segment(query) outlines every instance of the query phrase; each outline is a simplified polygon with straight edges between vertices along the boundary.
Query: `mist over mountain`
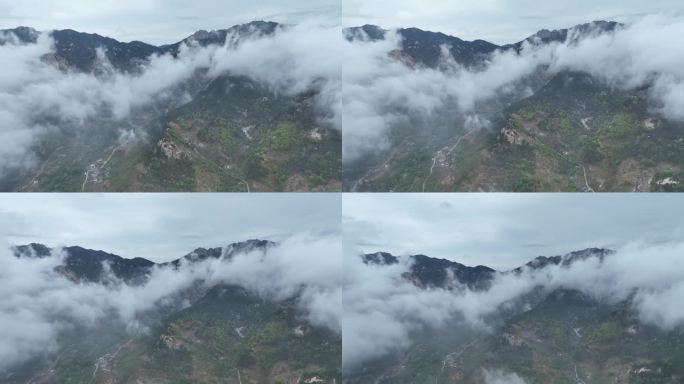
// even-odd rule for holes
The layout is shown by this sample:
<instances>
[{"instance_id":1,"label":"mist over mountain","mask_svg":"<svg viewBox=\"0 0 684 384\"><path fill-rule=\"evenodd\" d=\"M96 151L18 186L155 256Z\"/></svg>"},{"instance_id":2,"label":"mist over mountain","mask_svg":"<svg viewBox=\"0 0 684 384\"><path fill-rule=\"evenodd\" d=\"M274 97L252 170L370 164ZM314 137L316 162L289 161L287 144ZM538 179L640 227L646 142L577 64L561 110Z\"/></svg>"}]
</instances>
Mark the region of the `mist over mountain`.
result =
<instances>
[{"instance_id":1,"label":"mist over mountain","mask_svg":"<svg viewBox=\"0 0 684 384\"><path fill-rule=\"evenodd\" d=\"M217 248L199 248L181 258L165 263L155 263L142 258L127 259L110 253L77 247L51 248L41 244L20 245L3 254L3 270L0 274L0 287L5 296L0 304L0 321L4 343L0 349L0 382L12 383L29 382L52 383L75 382L208 382L228 378L245 381L340 380L340 311L339 238L299 235L278 244L262 240L251 240Z\"/></svg>"},{"instance_id":2,"label":"mist over mountain","mask_svg":"<svg viewBox=\"0 0 684 384\"><path fill-rule=\"evenodd\" d=\"M343 152L345 191L643 191L678 190L681 161L679 146L682 130L680 87L683 76L678 65L682 51L673 47L672 38L683 30L681 16L644 16L628 24L605 21L596 21L561 30L542 30L522 41L500 46L480 40L467 41L440 33L410 28L387 30L371 25L346 29L346 58L358 64L343 73L343 101L345 120Z\"/></svg>"},{"instance_id":3,"label":"mist over mountain","mask_svg":"<svg viewBox=\"0 0 684 384\"><path fill-rule=\"evenodd\" d=\"M597 382L679 382L684 374L679 367L684 355L679 347L684 316L676 304L682 298L683 274L672 267L682 250L682 244L654 245L632 244L615 251L593 248L550 257L540 256L514 270L498 271L484 266L470 267L451 261L422 256L396 256L382 252L352 257L349 253L343 300L345 311L343 322L343 362L346 382L411 383L459 382L470 383L532 383L592 381Z\"/></svg>"},{"instance_id":4,"label":"mist over mountain","mask_svg":"<svg viewBox=\"0 0 684 384\"><path fill-rule=\"evenodd\" d=\"M169 45L156 46L136 41L126 43L102 36L70 30L43 32L24 27L0 31L0 50L5 70L0 79L2 142L0 149L0 187L5 190L45 191L200 190L339 190L340 126L336 112L339 86L339 64L336 59L340 30L315 24L283 25L272 22L252 22L222 30L197 32L183 40Z\"/></svg>"}]
</instances>

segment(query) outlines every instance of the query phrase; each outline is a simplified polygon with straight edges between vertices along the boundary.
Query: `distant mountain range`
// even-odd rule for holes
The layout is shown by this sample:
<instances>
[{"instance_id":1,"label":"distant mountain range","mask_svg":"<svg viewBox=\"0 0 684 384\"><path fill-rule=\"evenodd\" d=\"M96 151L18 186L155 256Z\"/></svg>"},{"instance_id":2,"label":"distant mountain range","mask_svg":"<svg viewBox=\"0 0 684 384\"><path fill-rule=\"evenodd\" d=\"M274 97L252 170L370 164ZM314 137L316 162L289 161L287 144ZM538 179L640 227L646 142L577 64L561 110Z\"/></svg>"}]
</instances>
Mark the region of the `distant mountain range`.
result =
<instances>
[{"instance_id":1,"label":"distant mountain range","mask_svg":"<svg viewBox=\"0 0 684 384\"><path fill-rule=\"evenodd\" d=\"M113 319L105 318L90 326L76 323L60 332L57 351L34 358L0 373L0 383L135 383L214 383L219 382L268 383L341 382L341 337L328 329L312 325L303 319L297 308L297 297L278 302L236 285L219 284L208 286L195 285L164 300L184 304L166 306L154 313L142 314L137 321L149 328L148 332L131 332ZM176 260L158 264L143 258L128 259L110 253L73 246L58 250L37 243L13 247L16 258L46 258L56 251L63 252L63 263L54 270L76 284L110 285L113 276L128 285L145 288L153 268L170 268L178 270L208 259L230 259L237 255L255 251L264 252L279 245L265 240L251 240L231 244L223 248L200 248Z\"/></svg>"},{"instance_id":2,"label":"distant mountain range","mask_svg":"<svg viewBox=\"0 0 684 384\"><path fill-rule=\"evenodd\" d=\"M679 346L684 339L681 327L668 331L642 323L632 309L629 300L613 304L600 301L580 291L562 288L545 291L541 287L515 301L508 302L489 319L488 329L471 327L456 318L438 329L427 329L415 332L411 346L385 357L374 360L345 373L347 383L486 383L485 372L507 372L529 384L556 383L676 383L684 380L684 352ZM496 275L521 274L542 270L551 266L567 268L580 261L594 258L603 261L615 252L605 249L591 248L559 256L539 257L516 269L501 272L484 266L470 267L448 260L431 258L423 255L410 256L410 270L402 277L418 288L427 290L434 289L459 290L466 287L476 292L487 292ZM399 259L391 254L380 252L361 256L364 262L379 266L396 264Z\"/></svg>"},{"instance_id":3,"label":"distant mountain range","mask_svg":"<svg viewBox=\"0 0 684 384\"><path fill-rule=\"evenodd\" d=\"M260 80L228 72L208 77L208 68L197 67L192 77L164 91L165 97L138 108L134 108L126 118L115 118L110 111L103 110L83 121L64 121L61 116L23 116L25 120L39 126L46 125L55 128L40 134L31 148L34 166L8 169L0 177L0 190L16 191L340 191L341 136L339 132L316 107L316 97L322 90L316 85L292 95ZM159 54L178 59L182 45L239 47L247 40L273 37L289 27L272 22L258 21L213 31L199 31L179 42L158 46L136 41L126 43L98 35L69 30L40 32L28 27L0 30L0 43L35 44L42 32L54 40L53 50L42 56L41 61L58 69L64 74L91 74L106 83L115 74L137 77L149 70L150 60ZM166 74L152 74L155 81Z\"/></svg>"},{"instance_id":4,"label":"distant mountain range","mask_svg":"<svg viewBox=\"0 0 684 384\"><path fill-rule=\"evenodd\" d=\"M465 66L482 65L493 52L514 50L519 52L524 42L537 45L555 42L561 43L568 41L569 38L575 41L592 34L610 32L614 31L622 25L616 22L600 21L590 23L582 24L569 29L553 30L542 30L522 41L513 44L499 45L483 40L466 41L456 37L437 32L427 31L416 28L401 28L393 31L387 30L375 25L366 25L359 27L346 28L344 32L346 40L368 40L372 41L383 40L390 31L401 37L401 51L415 62L431 68L439 67L443 46L448 48L449 52L457 62Z\"/></svg>"},{"instance_id":5,"label":"distant mountain range","mask_svg":"<svg viewBox=\"0 0 684 384\"><path fill-rule=\"evenodd\" d=\"M237 25L227 29L208 31L201 30L182 40L172 44L157 46L138 41L126 42L121 42L108 37L66 29L47 32L55 42L55 50L54 55L67 64L67 68L71 68L83 72L92 72L97 70L97 51L102 50L108 61L118 70L126 72L135 72L141 70L140 65L145 64L151 55L159 55L170 54L177 57L182 44L196 43L201 46L218 45L225 45L227 36L247 37L259 34L266 36L273 35L279 26L277 22L256 21L246 24ZM29 27L22 26L12 29L0 30L0 34L14 34L22 43L36 43L41 32ZM0 39L0 44L4 43Z\"/></svg>"},{"instance_id":6,"label":"distant mountain range","mask_svg":"<svg viewBox=\"0 0 684 384\"><path fill-rule=\"evenodd\" d=\"M578 261L594 258L601 260L615 251L599 248L589 248L583 250L572 252L568 254L550 257L540 256L522 266L510 271L500 272L485 266L470 267L450 260L433 258L423 255L415 255L407 256L410 260L410 280L420 287L425 288L429 287L446 288L452 279L474 290L485 290L490 287L489 283L493 280L496 274L503 273L522 273L525 267L534 270L554 265L567 267ZM379 252L360 256L365 264L380 265L393 265L399 263L399 257L385 252Z\"/></svg>"},{"instance_id":7,"label":"distant mountain range","mask_svg":"<svg viewBox=\"0 0 684 384\"><path fill-rule=\"evenodd\" d=\"M14 246L13 250L16 257L35 257L40 258L52 256L54 252L65 252L64 264L62 272L77 281L96 282L102 282L102 276L110 273L130 284L143 284L146 278L154 267L169 267L178 268L183 261L193 262L202 261L211 258L217 259L222 258L229 260L236 254L248 253L256 250L265 251L277 244L264 240L250 240L245 242L233 243L224 248L199 248L185 256L170 262L158 263L139 257L129 259L102 251L97 251L75 246L66 247L62 249L54 249L41 244L33 243L26 245ZM104 267L105 263L109 267L106 271Z\"/></svg>"},{"instance_id":8,"label":"distant mountain range","mask_svg":"<svg viewBox=\"0 0 684 384\"><path fill-rule=\"evenodd\" d=\"M466 116L450 103L428 116L407 116L406 121L389 128L389 150L373 152L345 164L343 173L344 189L350 191L571 191L677 191L681 189L681 172L684 167L682 152L684 125L660 114L649 99L650 83L631 89L622 89L584 72L565 70L550 72L547 64L507 86L508 91L479 103ZM482 72L489 66L493 54L506 52L523 55L523 46L541 47L556 43L573 45L585 38L618 33L624 28L623 24L607 21L596 21L566 29L540 31L522 41L501 46L481 40L467 41L440 33L411 28L399 29L400 46L388 55L414 71L430 69L443 71L449 76L442 49L446 48L455 62L474 73ZM384 39L389 31L370 25L345 30L346 39L373 41ZM468 127L468 118L475 116L487 127ZM398 108L396 113L403 113L405 108Z\"/></svg>"}]
</instances>

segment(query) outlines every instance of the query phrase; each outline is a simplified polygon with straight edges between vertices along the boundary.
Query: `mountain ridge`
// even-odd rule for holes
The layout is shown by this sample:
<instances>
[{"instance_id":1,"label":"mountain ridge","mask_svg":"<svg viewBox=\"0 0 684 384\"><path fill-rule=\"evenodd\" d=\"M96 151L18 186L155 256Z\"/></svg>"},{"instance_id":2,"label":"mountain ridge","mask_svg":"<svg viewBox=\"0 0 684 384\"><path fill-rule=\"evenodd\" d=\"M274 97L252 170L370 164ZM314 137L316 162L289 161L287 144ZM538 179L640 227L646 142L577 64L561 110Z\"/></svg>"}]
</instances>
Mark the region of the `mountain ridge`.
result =
<instances>
[{"instance_id":1,"label":"mountain ridge","mask_svg":"<svg viewBox=\"0 0 684 384\"><path fill-rule=\"evenodd\" d=\"M587 23L581 24L566 28L552 30L542 29L518 42L499 45L483 39L465 40L453 35L412 27L405 27L393 29L385 29L377 25L368 24L361 26L344 28L343 32L346 39L350 41L367 38L371 41L384 40L388 32L394 32L401 36L402 50L408 54L416 61L423 63L428 67L435 68L439 66L439 62L442 54L441 47L446 45L454 59L460 64L468 66L477 66L489 55L496 51L506 51L513 50L519 53L525 43L537 45L555 42L566 42L568 38L576 39L594 33L604 33L611 32L624 25L613 21L598 20Z\"/></svg>"},{"instance_id":2,"label":"mountain ridge","mask_svg":"<svg viewBox=\"0 0 684 384\"><path fill-rule=\"evenodd\" d=\"M254 21L249 23L235 25L228 28L209 31L199 30L179 41L167 44L156 45L136 40L126 42L98 34L79 31L71 29L59 29L44 31L39 31L31 27L21 26L11 29L1 29L0 34L13 33L23 44L36 43L38 38L42 34L47 34L54 40L55 54L66 60L79 70L85 72L92 72L96 70L96 63L99 49L104 49L104 54L114 67L125 72L133 72L137 70L137 65L155 55L170 54L175 57L179 54L181 45L196 43L201 46L216 45L223 45L230 34L241 36L249 35L256 32L266 35L273 34L281 24L275 22L259 21Z\"/></svg>"},{"instance_id":3,"label":"mountain ridge","mask_svg":"<svg viewBox=\"0 0 684 384\"><path fill-rule=\"evenodd\" d=\"M108 265L115 277L132 284L142 284L154 267L166 267L179 268L184 261L192 263L212 258L218 259L224 257L229 259L235 255L260 250L265 251L278 244L265 240L252 239L240 242L232 243L224 247L208 248L197 248L191 252L179 258L167 262L157 263L141 257L126 258L118 255L99 250L94 250L76 246L72 246L60 248L51 248L39 243L32 243L25 245L13 246L12 250L15 257L49 257L53 252L62 250L66 252L64 269L61 271L73 279L94 282L101 282L106 272L104 264Z\"/></svg>"},{"instance_id":4,"label":"mountain ridge","mask_svg":"<svg viewBox=\"0 0 684 384\"><path fill-rule=\"evenodd\" d=\"M251 27L263 32L271 31L280 26L288 26L285 24L264 20L259 20L246 23L235 24L226 28L222 28L210 30L200 29L185 37L177 41L161 44L156 44L150 43L140 40L134 40L126 41L104 35L77 30L72 28L39 30L30 26L22 25L16 27L0 29L0 33L13 33L24 42L34 42L37 36L44 33L51 34L55 32L65 32L69 34L76 34L104 40L110 40L120 44L142 44L151 47L161 48L170 46L187 40L194 39L200 40L222 34L224 38L227 33L234 31L248 32Z\"/></svg>"}]
</instances>

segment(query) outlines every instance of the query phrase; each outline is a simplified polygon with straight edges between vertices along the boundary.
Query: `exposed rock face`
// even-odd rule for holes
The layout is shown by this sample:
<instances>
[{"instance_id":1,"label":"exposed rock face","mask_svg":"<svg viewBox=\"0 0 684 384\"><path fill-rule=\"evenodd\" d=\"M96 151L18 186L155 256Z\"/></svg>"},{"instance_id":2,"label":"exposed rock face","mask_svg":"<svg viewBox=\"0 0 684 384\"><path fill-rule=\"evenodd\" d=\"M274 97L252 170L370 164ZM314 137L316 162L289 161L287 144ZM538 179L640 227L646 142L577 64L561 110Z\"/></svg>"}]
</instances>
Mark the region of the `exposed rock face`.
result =
<instances>
[{"instance_id":1,"label":"exposed rock face","mask_svg":"<svg viewBox=\"0 0 684 384\"><path fill-rule=\"evenodd\" d=\"M167 159L176 159L178 160L183 158L183 151L172 141L166 138L162 138L158 143L158 147Z\"/></svg>"},{"instance_id":2,"label":"exposed rock face","mask_svg":"<svg viewBox=\"0 0 684 384\"><path fill-rule=\"evenodd\" d=\"M501 129L501 136L504 140L510 144L517 145L522 145L524 142L524 138L515 130L511 128L505 127Z\"/></svg>"},{"instance_id":3,"label":"exposed rock face","mask_svg":"<svg viewBox=\"0 0 684 384\"><path fill-rule=\"evenodd\" d=\"M164 334L160 335L160 340L163 346L170 350L179 350L183 348L183 344L182 341L178 340L172 336Z\"/></svg>"},{"instance_id":4,"label":"exposed rock face","mask_svg":"<svg viewBox=\"0 0 684 384\"><path fill-rule=\"evenodd\" d=\"M513 347L521 347L523 344L523 340L519 337L513 334L509 333L504 333L503 336L504 340L508 343L507 344Z\"/></svg>"}]
</instances>

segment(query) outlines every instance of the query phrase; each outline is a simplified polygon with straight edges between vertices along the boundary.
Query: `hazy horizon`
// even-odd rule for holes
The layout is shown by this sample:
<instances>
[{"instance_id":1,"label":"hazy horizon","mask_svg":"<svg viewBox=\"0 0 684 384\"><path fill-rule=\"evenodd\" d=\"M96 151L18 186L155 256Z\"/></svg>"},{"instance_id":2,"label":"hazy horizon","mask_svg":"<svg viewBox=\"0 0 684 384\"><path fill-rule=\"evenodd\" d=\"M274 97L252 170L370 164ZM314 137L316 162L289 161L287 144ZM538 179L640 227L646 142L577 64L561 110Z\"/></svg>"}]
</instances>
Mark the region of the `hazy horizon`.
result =
<instances>
[{"instance_id":1,"label":"hazy horizon","mask_svg":"<svg viewBox=\"0 0 684 384\"><path fill-rule=\"evenodd\" d=\"M584 0L575 0L568 2L541 2L530 0L489 0L477 2L458 1L442 2L431 0L424 2L378 0L370 3L357 0L344 0L342 12L343 26L348 27L373 24L389 29L413 27L435 32L440 32L466 40L484 40L497 44L506 44L518 42L543 29L563 29L597 20L607 20L621 22L629 22L650 14L669 13L680 13L684 11L684 4L675 0L659 0L646 3L635 0L629 0L618 3L607 0L596 1Z\"/></svg>"},{"instance_id":2,"label":"hazy horizon","mask_svg":"<svg viewBox=\"0 0 684 384\"><path fill-rule=\"evenodd\" d=\"M339 3L333 0L317 0L313 1L297 0L282 4L266 0L249 1L245 0L232 1L229 8L219 0L204 0L192 3L192 8L176 0L135 0L91 2L80 0L59 0L55 1L31 0L18 3L5 0L0 0L0 6L4 11L0 18L0 29L10 29L20 26L26 26L42 31L48 31L58 29L72 29L83 32L95 33L125 42L138 41L157 45L175 43L191 35L198 30L209 30L224 29L237 25L259 20L298 24L313 19L325 21L338 24L341 17Z\"/></svg>"}]
</instances>

